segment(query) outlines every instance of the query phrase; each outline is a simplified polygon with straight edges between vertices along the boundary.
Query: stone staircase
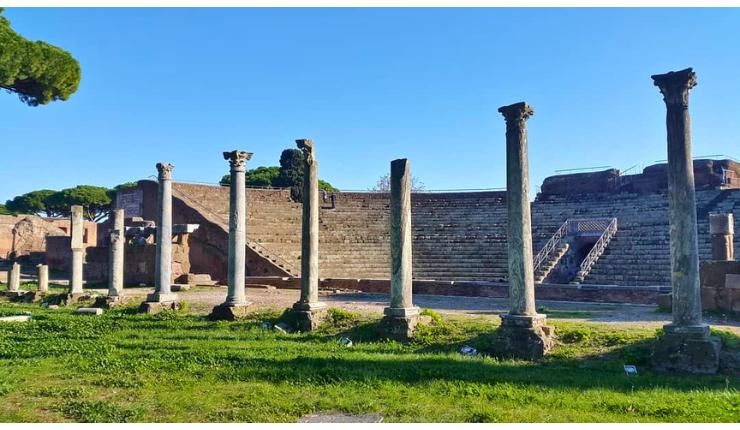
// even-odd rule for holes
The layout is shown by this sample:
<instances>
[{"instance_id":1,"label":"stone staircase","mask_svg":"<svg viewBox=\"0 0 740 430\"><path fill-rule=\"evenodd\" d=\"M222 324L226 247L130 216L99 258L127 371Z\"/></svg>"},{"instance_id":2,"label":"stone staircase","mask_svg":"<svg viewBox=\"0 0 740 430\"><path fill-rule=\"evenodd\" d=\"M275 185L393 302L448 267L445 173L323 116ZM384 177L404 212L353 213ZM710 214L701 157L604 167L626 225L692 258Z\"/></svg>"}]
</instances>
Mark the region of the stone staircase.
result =
<instances>
[{"instance_id":1,"label":"stone staircase","mask_svg":"<svg viewBox=\"0 0 740 430\"><path fill-rule=\"evenodd\" d=\"M555 251L544 261L540 265L534 273L534 283L541 283L546 280L554 267L559 263L561 259L568 251L570 247L569 242L564 242L559 244Z\"/></svg>"}]
</instances>

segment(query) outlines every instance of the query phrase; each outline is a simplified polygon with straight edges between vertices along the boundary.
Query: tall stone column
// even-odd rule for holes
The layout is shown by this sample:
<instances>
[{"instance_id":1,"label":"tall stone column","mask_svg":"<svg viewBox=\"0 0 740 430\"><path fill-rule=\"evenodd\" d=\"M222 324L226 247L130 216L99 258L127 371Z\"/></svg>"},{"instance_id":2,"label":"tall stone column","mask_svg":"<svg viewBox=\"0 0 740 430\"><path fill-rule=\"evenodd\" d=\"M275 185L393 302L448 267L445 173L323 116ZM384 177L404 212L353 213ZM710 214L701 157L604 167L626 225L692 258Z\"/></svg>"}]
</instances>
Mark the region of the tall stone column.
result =
<instances>
[{"instance_id":1,"label":"tall stone column","mask_svg":"<svg viewBox=\"0 0 740 430\"><path fill-rule=\"evenodd\" d=\"M223 152L224 159L229 161L230 169L229 235L228 258L228 290L226 301L213 309L212 315L213 319L235 319L246 314L250 302L246 298L245 284L246 268L246 225L247 221L245 175L247 161L251 159L252 153L236 150L229 152Z\"/></svg>"},{"instance_id":2,"label":"tall stone column","mask_svg":"<svg viewBox=\"0 0 740 430\"><path fill-rule=\"evenodd\" d=\"M49 288L49 276L48 265L43 264L39 264L37 267L38 289L38 293L47 293Z\"/></svg>"},{"instance_id":3,"label":"tall stone column","mask_svg":"<svg viewBox=\"0 0 740 430\"><path fill-rule=\"evenodd\" d=\"M319 302L319 213L318 168L318 163L315 158L314 145L310 139L300 139L296 141L297 146L304 153L304 171L302 201L301 293L300 300L292 306L296 329L303 331L310 331L320 325L326 314L326 305Z\"/></svg>"},{"instance_id":4,"label":"tall stone column","mask_svg":"<svg viewBox=\"0 0 740 430\"><path fill-rule=\"evenodd\" d=\"M389 337L404 340L412 336L419 317L419 309L412 304L412 237L411 214L411 181L410 164L407 159L396 159L391 162L390 189L390 234L391 256L391 295L390 306L384 309L384 316L381 326Z\"/></svg>"},{"instance_id":5,"label":"tall stone column","mask_svg":"<svg viewBox=\"0 0 740 430\"><path fill-rule=\"evenodd\" d=\"M79 205L73 205L71 208L71 215L70 219L71 223L70 231L71 237L71 244L72 260L70 284L70 289L68 297L68 302L73 302L83 295L83 273L84 251L84 232L83 207Z\"/></svg>"},{"instance_id":6,"label":"tall stone column","mask_svg":"<svg viewBox=\"0 0 740 430\"><path fill-rule=\"evenodd\" d=\"M712 260L725 261L734 261L734 217L732 213L726 214L709 214L712 255Z\"/></svg>"},{"instance_id":7,"label":"tall stone column","mask_svg":"<svg viewBox=\"0 0 740 430\"><path fill-rule=\"evenodd\" d=\"M142 306L143 310L150 313L157 312L165 308L174 309L180 308L177 294L172 292L171 288L172 280L172 172L174 165L167 163L159 163L156 165L158 172L158 206L156 232L155 275L155 292L147 296L146 302Z\"/></svg>"},{"instance_id":8,"label":"tall stone column","mask_svg":"<svg viewBox=\"0 0 740 430\"><path fill-rule=\"evenodd\" d=\"M501 316L502 324L499 336L498 355L527 359L539 359L549 352L553 345L553 328L546 326L546 315L537 313L535 306L534 281L530 205L529 196L528 148L526 121L535 112L525 101L499 108L506 121L507 198L507 221L508 261L510 312Z\"/></svg>"},{"instance_id":9,"label":"tall stone column","mask_svg":"<svg viewBox=\"0 0 740 430\"><path fill-rule=\"evenodd\" d=\"M108 297L114 299L123 295L124 279L124 252L125 238L124 215L124 209L113 209L110 214L111 228L109 235L110 240L109 251L109 271L108 276L109 284Z\"/></svg>"},{"instance_id":10,"label":"tall stone column","mask_svg":"<svg viewBox=\"0 0 740 430\"><path fill-rule=\"evenodd\" d=\"M653 364L659 370L670 370L701 373L716 373L718 365L719 342L709 336L709 326L702 323L700 291L697 225L693 164L691 154L691 138L689 109L689 90L696 85L696 75L689 67L681 71L652 76L655 85L659 87L667 107L666 124L667 128L668 184L671 262L672 306L673 322L664 326L665 335L657 342L653 356Z\"/></svg>"}]
</instances>

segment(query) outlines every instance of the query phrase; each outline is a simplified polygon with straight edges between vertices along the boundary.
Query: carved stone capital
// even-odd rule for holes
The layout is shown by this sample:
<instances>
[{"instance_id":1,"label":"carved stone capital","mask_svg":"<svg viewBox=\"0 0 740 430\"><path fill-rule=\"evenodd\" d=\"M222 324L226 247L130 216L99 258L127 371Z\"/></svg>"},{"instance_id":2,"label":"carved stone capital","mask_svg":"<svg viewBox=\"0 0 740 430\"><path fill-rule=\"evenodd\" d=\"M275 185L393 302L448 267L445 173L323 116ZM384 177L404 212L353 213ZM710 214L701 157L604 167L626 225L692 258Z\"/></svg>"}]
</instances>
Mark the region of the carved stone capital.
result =
<instances>
[{"instance_id":1,"label":"carved stone capital","mask_svg":"<svg viewBox=\"0 0 740 430\"><path fill-rule=\"evenodd\" d=\"M223 156L225 160L228 160L231 168L233 170L245 169L246 162L251 159L253 153L237 150L227 152L223 152Z\"/></svg>"},{"instance_id":2,"label":"carved stone capital","mask_svg":"<svg viewBox=\"0 0 740 430\"><path fill-rule=\"evenodd\" d=\"M680 71L672 71L664 74L654 75L651 76L655 86L659 87L661 93L663 94L666 105L679 105L688 109L689 90L693 88L697 84L696 75L691 67Z\"/></svg>"},{"instance_id":3,"label":"carved stone capital","mask_svg":"<svg viewBox=\"0 0 740 430\"><path fill-rule=\"evenodd\" d=\"M314 159L314 145L311 139L297 139L296 142L297 146L303 153L307 162L311 163Z\"/></svg>"},{"instance_id":4,"label":"carved stone capital","mask_svg":"<svg viewBox=\"0 0 740 430\"><path fill-rule=\"evenodd\" d=\"M534 112L533 108L525 102L521 102L513 104L506 106L501 106L498 110L504 117L506 122L511 124L518 123L522 123L535 113Z\"/></svg>"},{"instance_id":5,"label":"carved stone capital","mask_svg":"<svg viewBox=\"0 0 740 430\"><path fill-rule=\"evenodd\" d=\"M158 171L158 180L172 180L172 172L174 165L165 162L161 162L157 163L156 167Z\"/></svg>"}]
</instances>

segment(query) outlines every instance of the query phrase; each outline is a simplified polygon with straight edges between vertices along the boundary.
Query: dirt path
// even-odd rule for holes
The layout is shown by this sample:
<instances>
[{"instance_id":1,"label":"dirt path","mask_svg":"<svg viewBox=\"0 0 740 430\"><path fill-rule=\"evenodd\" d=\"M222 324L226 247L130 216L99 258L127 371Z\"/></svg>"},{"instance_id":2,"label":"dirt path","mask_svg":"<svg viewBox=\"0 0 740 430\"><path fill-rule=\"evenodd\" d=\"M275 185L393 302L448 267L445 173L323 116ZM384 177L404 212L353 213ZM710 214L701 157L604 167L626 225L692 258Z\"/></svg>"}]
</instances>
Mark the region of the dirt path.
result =
<instances>
[{"instance_id":1,"label":"dirt path","mask_svg":"<svg viewBox=\"0 0 740 430\"><path fill-rule=\"evenodd\" d=\"M657 307L652 305L610 304L538 300L536 305L550 315L550 319L566 319L572 321L590 321L658 328L670 321L670 314L656 312ZM444 296L416 294L413 303L422 308L429 308L444 314L496 317L508 309L508 299L477 297ZM360 312L381 314L388 303L388 296L384 294L353 292L331 292L321 291L320 299L330 306ZM287 308L299 299L299 290L256 288L247 288L247 296L254 304L256 308ZM226 289L222 287L200 287L179 293L182 300L188 302L192 312L207 313L214 306L223 302L226 295ZM719 320L709 317L706 321L717 328L728 329L740 335L740 321ZM128 294L144 296L151 289L143 288L126 289Z\"/></svg>"}]
</instances>

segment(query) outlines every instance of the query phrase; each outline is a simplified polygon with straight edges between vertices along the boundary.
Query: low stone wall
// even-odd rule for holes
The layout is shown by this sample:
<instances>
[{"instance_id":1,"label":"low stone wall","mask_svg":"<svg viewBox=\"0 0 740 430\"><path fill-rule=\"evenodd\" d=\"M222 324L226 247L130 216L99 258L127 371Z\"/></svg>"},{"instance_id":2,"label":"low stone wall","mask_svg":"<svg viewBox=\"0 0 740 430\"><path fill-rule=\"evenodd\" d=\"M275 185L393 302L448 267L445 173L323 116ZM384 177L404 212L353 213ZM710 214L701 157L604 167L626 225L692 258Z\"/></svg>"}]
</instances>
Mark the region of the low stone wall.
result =
<instances>
[{"instance_id":1,"label":"low stone wall","mask_svg":"<svg viewBox=\"0 0 740 430\"><path fill-rule=\"evenodd\" d=\"M728 275L733 275L740 276L740 261L710 261L708 262L702 262L700 268L700 275L702 308L705 310L716 310L740 312L740 282L733 283L728 281Z\"/></svg>"},{"instance_id":2,"label":"low stone wall","mask_svg":"<svg viewBox=\"0 0 740 430\"><path fill-rule=\"evenodd\" d=\"M535 293L538 300L551 300L585 302L643 304L650 305L657 304L658 296L670 291L670 287L658 286L627 287L608 285L577 285L541 284L536 287ZM504 283L465 281L467 282L413 280L413 294L504 298L508 297L508 285ZM327 290L343 289L374 293L390 293L390 281L386 279L350 279L326 278L320 280L320 288ZM247 277L247 284L257 284L274 286L278 288L293 289L300 289L300 278L284 277Z\"/></svg>"}]
</instances>

